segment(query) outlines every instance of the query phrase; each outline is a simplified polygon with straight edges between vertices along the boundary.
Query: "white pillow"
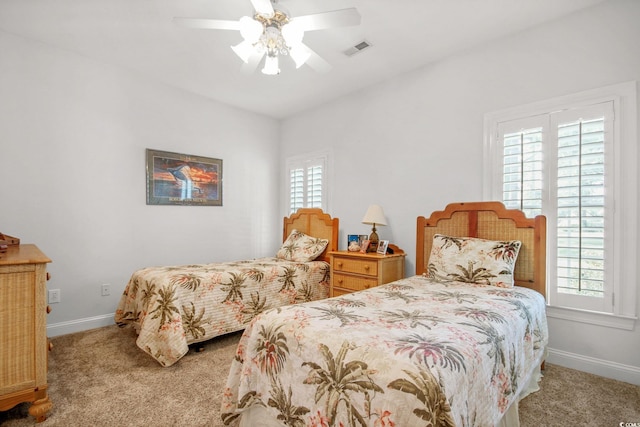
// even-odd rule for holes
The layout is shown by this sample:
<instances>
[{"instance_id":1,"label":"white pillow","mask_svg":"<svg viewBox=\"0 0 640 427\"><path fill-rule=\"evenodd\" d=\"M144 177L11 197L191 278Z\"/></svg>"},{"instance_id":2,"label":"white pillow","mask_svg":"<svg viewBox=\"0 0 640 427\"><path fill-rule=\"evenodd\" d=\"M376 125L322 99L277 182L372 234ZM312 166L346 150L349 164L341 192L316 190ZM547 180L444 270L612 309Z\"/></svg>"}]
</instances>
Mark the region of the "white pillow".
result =
<instances>
[{"instance_id":1,"label":"white pillow","mask_svg":"<svg viewBox=\"0 0 640 427\"><path fill-rule=\"evenodd\" d=\"M328 244L328 239L314 238L294 229L292 231L276 254L276 258L298 262L306 262L314 260L324 251Z\"/></svg>"},{"instance_id":2,"label":"white pillow","mask_svg":"<svg viewBox=\"0 0 640 427\"><path fill-rule=\"evenodd\" d=\"M429 276L437 279L452 280L471 283L486 284L501 287L513 287L514 283L513 274L517 257L522 243L516 240L512 241L496 241L466 237L454 237L436 234L433 239L433 243L428 264Z\"/></svg>"}]
</instances>

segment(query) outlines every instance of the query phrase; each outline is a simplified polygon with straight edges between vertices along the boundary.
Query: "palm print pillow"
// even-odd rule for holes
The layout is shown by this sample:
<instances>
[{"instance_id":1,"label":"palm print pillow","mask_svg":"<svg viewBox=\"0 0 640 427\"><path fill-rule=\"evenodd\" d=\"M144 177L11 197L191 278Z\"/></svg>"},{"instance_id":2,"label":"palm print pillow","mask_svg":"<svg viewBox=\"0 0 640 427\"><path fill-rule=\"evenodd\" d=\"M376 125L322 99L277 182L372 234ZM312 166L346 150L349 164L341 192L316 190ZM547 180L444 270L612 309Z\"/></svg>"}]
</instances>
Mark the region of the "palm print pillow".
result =
<instances>
[{"instance_id":1,"label":"palm print pillow","mask_svg":"<svg viewBox=\"0 0 640 427\"><path fill-rule=\"evenodd\" d=\"M276 258L298 262L306 262L314 260L324 251L328 244L328 239L314 238L294 229L292 231L276 254Z\"/></svg>"},{"instance_id":2,"label":"palm print pillow","mask_svg":"<svg viewBox=\"0 0 640 427\"><path fill-rule=\"evenodd\" d=\"M521 245L521 241L495 241L476 238L462 237L454 237L436 234L433 239L433 243L429 259L429 276L441 280L452 280L471 283L486 284L501 287L514 287L513 273L516 261Z\"/></svg>"}]
</instances>

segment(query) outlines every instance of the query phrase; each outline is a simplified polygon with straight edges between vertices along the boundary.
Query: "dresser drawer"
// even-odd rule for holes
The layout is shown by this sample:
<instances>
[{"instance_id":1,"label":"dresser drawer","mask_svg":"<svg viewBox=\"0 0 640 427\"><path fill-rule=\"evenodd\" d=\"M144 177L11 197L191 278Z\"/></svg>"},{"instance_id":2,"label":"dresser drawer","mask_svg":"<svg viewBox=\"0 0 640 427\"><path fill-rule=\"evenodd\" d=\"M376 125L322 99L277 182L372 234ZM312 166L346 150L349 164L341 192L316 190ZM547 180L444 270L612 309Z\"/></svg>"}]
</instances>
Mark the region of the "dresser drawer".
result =
<instances>
[{"instance_id":1,"label":"dresser drawer","mask_svg":"<svg viewBox=\"0 0 640 427\"><path fill-rule=\"evenodd\" d=\"M377 277L378 273L378 263L376 260L356 259L336 257L333 264L333 271L351 273Z\"/></svg>"},{"instance_id":2,"label":"dresser drawer","mask_svg":"<svg viewBox=\"0 0 640 427\"><path fill-rule=\"evenodd\" d=\"M360 276L354 276L336 273L334 273L333 281L334 287L347 289L353 291L358 291L371 288L377 286L378 282L377 278L368 278Z\"/></svg>"}]
</instances>

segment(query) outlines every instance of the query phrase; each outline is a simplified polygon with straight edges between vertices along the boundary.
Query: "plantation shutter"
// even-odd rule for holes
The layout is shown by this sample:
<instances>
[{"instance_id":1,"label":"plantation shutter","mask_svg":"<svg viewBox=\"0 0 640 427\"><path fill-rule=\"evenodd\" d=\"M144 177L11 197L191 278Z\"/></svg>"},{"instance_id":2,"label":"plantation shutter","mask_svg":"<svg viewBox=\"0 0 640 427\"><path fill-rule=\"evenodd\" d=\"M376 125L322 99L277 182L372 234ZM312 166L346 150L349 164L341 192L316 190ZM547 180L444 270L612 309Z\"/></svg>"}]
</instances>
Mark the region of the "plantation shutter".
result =
<instances>
[{"instance_id":1,"label":"plantation shutter","mask_svg":"<svg viewBox=\"0 0 640 427\"><path fill-rule=\"evenodd\" d=\"M308 181L307 179L308 187L308 198L307 207L322 208L323 182L323 165L316 165L308 168L307 171Z\"/></svg>"},{"instance_id":2,"label":"plantation shutter","mask_svg":"<svg viewBox=\"0 0 640 427\"><path fill-rule=\"evenodd\" d=\"M530 129L525 129L503 135L503 178L502 199L507 208L523 210L528 217L534 217L542 213L543 167L543 154L542 149L543 127L535 127Z\"/></svg>"},{"instance_id":3,"label":"plantation shutter","mask_svg":"<svg viewBox=\"0 0 640 427\"><path fill-rule=\"evenodd\" d=\"M327 188L326 180L327 154L313 156L309 158L303 158L289 159L287 163L289 172L289 214L294 213L300 208L310 207L319 208L326 210Z\"/></svg>"},{"instance_id":4,"label":"plantation shutter","mask_svg":"<svg viewBox=\"0 0 640 427\"><path fill-rule=\"evenodd\" d=\"M300 168L290 169L290 213L297 211L297 209L304 207L304 169Z\"/></svg>"},{"instance_id":5,"label":"plantation shutter","mask_svg":"<svg viewBox=\"0 0 640 427\"><path fill-rule=\"evenodd\" d=\"M613 191L607 191L612 174L613 147L611 133L613 118L613 104L609 102L588 107L572 109L499 123L497 139L501 144L501 196L506 208L521 209L529 218L543 213L548 219L548 237L550 260L551 298L555 305L563 305L601 311L612 311L612 286L607 287L604 283L611 283L613 267L611 256L613 239L607 237L606 230L612 230Z\"/></svg>"},{"instance_id":6,"label":"plantation shutter","mask_svg":"<svg viewBox=\"0 0 640 427\"><path fill-rule=\"evenodd\" d=\"M556 299L568 302L573 299L581 299L580 305L590 309L602 310L613 305L611 287L604 286L606 282L613 283L612 267L613 239L607 236L608 230L613 230L612 222L613 212L612 170L613 146L612 142L613 106L611 102L560 112L552 115L552 125L557 133L555 191L552 195L557 202L555 213L555 232L556 250L551 263L556 273Z\"/></svg>"},{"instance_id":7,"label":"plantation shutter","mask_svg":"<svg viewBox=\"0 0 640 427\"><path fill-rule=\"evenodd\" d=\"M497 123L497 136L501 149L497 151L499 169L495 168L500 175L496 178L501 184L501 199L507 208L522 210L527 216L532 218L544 212L545 195L548 185L545 175L545 152L549 131L549 121L548 114Z\"/></svg>"},{"instance_id":8,"label":"plantation shutter","mask_svg":"<svg viewBox=\"0 0 640 427\"><path fill-rule=\"evenodd\" d=\"M521 209L528 217L540 213L547 217L547 299L552 317L632 330L637 320L638 247L634 239L638 231L638 143L637 136L637 82L626 82L488 113L484 117L484 153L483 196L485 200L502 200L507 207Z\"/></svg>"}]
</instances>

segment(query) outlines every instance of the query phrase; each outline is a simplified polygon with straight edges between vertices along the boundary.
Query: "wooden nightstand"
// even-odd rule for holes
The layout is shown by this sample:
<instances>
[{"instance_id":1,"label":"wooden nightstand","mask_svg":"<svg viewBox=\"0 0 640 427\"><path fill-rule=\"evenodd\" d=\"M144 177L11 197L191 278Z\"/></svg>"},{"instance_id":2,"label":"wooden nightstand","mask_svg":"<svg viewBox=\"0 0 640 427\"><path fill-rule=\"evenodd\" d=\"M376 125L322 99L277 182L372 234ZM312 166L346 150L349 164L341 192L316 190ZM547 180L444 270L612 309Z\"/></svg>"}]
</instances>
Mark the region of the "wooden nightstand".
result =
<instances>
[{"instance_id":1,"label":"wooden nightstand","mask_svg":"<svg viewBox=\"0 0 640 427\"><path fill-rule=\"evenodd\" d=\"M331 269L330 297L337 296L381 285L404 278L404 263L406 254L394 245L390 245L394 250L394 254L381 255L376 253L366 253L343 251L333 251L329 253Z\"/></svg>"}]
</instances>

